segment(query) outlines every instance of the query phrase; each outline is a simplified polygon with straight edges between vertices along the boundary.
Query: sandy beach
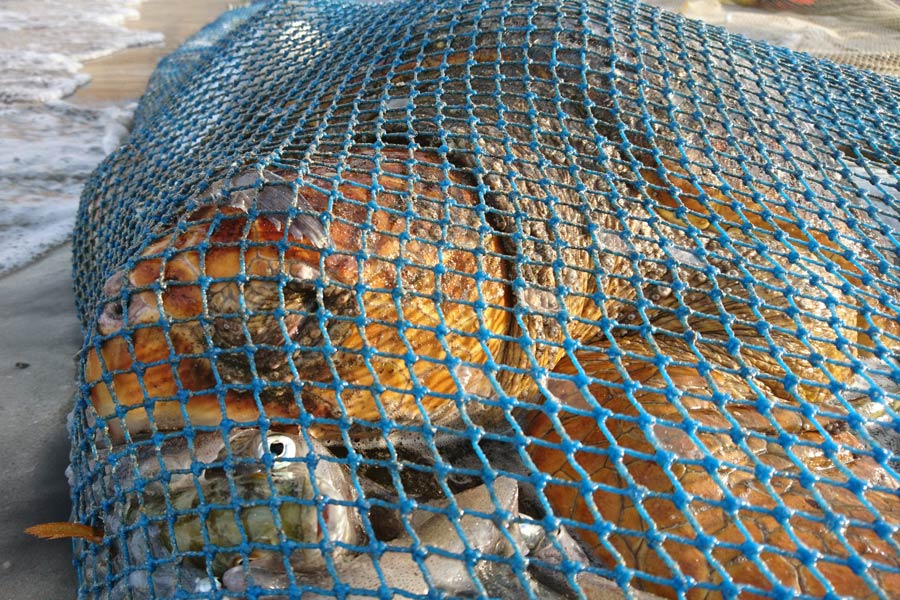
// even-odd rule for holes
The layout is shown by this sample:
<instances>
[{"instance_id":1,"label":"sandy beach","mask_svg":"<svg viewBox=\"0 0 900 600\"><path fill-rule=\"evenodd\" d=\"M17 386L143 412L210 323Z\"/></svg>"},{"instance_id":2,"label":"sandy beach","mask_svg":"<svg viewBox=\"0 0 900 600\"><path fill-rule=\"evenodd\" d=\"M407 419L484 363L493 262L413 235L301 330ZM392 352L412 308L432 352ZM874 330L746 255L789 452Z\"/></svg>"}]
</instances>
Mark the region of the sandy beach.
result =
<instances>
[{"instance_id":1,"label":"sandy beach","mask_svg":"<svg viewBox=\"0 0 900 600\"><path fill-rule=\"evenodd\" d=\"M231 0L191 0L180 2L173 0L144 0L140 6L140 19L126 23L130 28L162 32L166 37L162 45L133 48L89 62L85 66L84 71L93 78L90 84L80 89L67 100L77 103L101 104L139 99L158 61L176 49L184 40L225 11L242 3Z\"/></svg>"},{"instance_id":2,"label":"sandy beach","mask_svg":"<svg viewBox=\"0 0 900 600\"><path fill-rule=\"evenodd\" d=\"M69 244L50 252L39 260L0 279L0 416L0 451L5 458L0 481L6 500L0 503L0 600L28 598L64 599L76 596L76 582L69 541L39 541L22 533L26 527L42 522L68 520L70 511L69 492L64 472L69 462L69 444L66 431L66 415L70 411L75 390L75 359L81 345L80 327L74 311ZM90 62L84 68L93 80L66 101L99 106L138 100L156 63L194 32L236 3L223 0L146 0L140 6L140 18L126 23L131 28L165 33L164 45L130 49Z\"/></svg>"}]
</instances>

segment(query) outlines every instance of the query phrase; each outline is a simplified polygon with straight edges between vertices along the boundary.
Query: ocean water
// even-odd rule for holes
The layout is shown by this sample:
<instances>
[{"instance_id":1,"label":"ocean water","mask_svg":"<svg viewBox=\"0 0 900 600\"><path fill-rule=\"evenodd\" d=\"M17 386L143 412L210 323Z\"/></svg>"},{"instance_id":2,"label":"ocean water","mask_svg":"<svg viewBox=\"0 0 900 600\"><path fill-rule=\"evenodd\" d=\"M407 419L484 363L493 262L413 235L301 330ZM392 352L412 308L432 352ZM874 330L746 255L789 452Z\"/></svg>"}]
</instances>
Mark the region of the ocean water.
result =
<instances>
[{"instance_id":1,"label":"ocean water","mask_svg":"<svg viewBox=\"0 0 900 600\"><path fill-rule=\"evenodd\" d=\"M65 241L71 232L82 186L88 175L104 156L116 148L126 133L134 105L88 106L71 104L65 98L90 80L81 70L83 62L131 47L159 43L163 38L161 33L130 30L124 26L125 21L138 15L139 0L1 0L0 5L0 275L21 267L41 254Z\"/></svg>"}]
</instances>

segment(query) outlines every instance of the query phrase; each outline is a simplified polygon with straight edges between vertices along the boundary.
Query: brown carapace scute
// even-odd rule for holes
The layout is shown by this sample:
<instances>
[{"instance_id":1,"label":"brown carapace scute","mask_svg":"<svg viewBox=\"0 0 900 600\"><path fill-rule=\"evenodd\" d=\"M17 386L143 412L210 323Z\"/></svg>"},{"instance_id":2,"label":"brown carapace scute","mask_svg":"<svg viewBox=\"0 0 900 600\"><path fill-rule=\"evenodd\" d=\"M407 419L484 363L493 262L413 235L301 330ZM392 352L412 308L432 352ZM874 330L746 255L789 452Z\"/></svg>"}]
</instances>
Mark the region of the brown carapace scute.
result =
<instances>
[{"instance_id":1,"label":"brown carapace scute","mask_svg":"<svg viewBox=\"0 0 900 600\"><path fill-rule=\"evenodd\" d=\"M315 416L376 422L383 416L401 423L422 423L421 409L439 421L457 411L447 398L459 392L460 377L445 365L450 356L464 357L467 363L483 364L502 355L504 342L500 337L480 342L478 331L507 332L511 317L505 279L505 262L496 238L484 234L475 193L461 181L450 181L446 193L438 183L444 178L436 156L420 151L412 173L404 156L382 164L381 193L371 198L372 159L351 158L337 199L330 207L331 221L325 253L318 232L303 235L303 227L285 227L269 215L250 220L240 207L207 205L195 210L176 229L148 244L129 272L115 274L107 284L110 294L127 298L111 300L98 321L98 332L109 338L88 351L85 374L96 413L108 419L113 438L122 439L117 405L132 436L151 429L181 429L188 418L193 425L216 425L225 417L237 421L254 421L262 409L268 417L297 417L301 406ZM327 193L304 186L297 192L311 210L322 212L329 208ZM258 403L249 387L254 381L266 384ZM324 166L313 174L328 179L335 171ZM445 208L444 193L454 197L455 207ZM338 316L323 323L320 308ZM358 327L354 321L365 310L366 326ZM366 346L378 350L368 358L360 351ZM325 427L319 433L327 438L338 430ZM421 399L412 392L416 386L428 391ZM335 380L342 382L340 402L335 393ZM319 299L315 279L326 283ZM307 349L291 353L293 345Z\"/></svg>"},{"instance_id":2,"label":"brown carapace scute","mask_svg":"<svg viewBox=\"0 0 900 600\"><path fill-rule=\"evenodd\" d=\"M98 343L87 351L85 378L94 407L116 441L151 431L265 418L315 416L311 432L324 440L378 436L385 425L453 427L470 420L485 428L508 423L497 403L479 403L475 398L505 395L539 407L549 386L522 373L545 372L557 402L517 415L525 427L530 459L550 479L540 490L557 515L585 525L573 531L604 565L624 565L664 579L674 577L670 563L693 582L687 598L721 598L720 583L755 585L763 593L777 583L798 593L872 597L871 581L888 594L900 589L900 502L893 482L850 428L834 427L850 410L834 400L833 383L851 379L853 363L897 349L897 315L866 290L865 279L825 229L803 228L780 205L764 206L749 199L740 215L719 191L695 189L697 178L644 172L656 216L624 222L612 215L595 224L614 234L628 226L632 239L648 239L670 225L672 238L686 245L684 230L729 232L732 247L759 285L747 285L711 233L705 249L713 271L687 263L667 272L665 246L644 243L639 262L626 249L597 256L576 226L553 243L569 245L560 277L575 288L555 305L567 309L569 329L560 332L533 319L524 295L513 292L518 260L512 236L492 219L469 176L430 150L385 149L377 160L368 149L355 149L345 161L319 156L302 182L286 171L276 175L310 214L296 221L220 201L203 204L145 246L130 268L109 277L106 307L97 322ZM672 587L650 580L632 582L662 596L674 596ZM867 563L862 571L848 561L852 550ZM538 294L530 306L554 306ZM463 408L456 401L463 393L474 399ZM760 244L782 250L760 255ZM693 542L716 540L707 551ZM612 277L595 276L597 263ZM763 549L748 557L747 544Z\"/></svg>"}]
</instances>

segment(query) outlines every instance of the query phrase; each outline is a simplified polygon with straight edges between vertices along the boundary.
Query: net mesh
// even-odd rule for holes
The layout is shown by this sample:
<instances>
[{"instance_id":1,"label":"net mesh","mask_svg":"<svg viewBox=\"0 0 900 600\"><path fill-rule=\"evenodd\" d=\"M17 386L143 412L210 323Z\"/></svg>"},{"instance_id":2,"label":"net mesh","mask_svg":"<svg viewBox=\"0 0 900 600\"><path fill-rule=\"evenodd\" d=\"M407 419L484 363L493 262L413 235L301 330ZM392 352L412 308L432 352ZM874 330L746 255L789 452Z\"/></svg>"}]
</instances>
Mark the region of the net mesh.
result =
<instances>
[{"instance_id":1,"label":"net mesh","mask_svg":"<svg viewBox=\"0 0 900 600\"><path fill-rule=\"evenodd\" d=\"M900 277L897 264L898 82L759 43L633 2L512 0L365 3L324 1L260 3L228 13L164 61L153 78L127 142L101 165L85 189L74 241L77 300L85 337L80 390L71 426L74 520L94 528L101 540L75 540L80 598L433 597L612 597L618 591L674 597L890 597L900 588L897 407Z\"/></svg>"}]
</instances>

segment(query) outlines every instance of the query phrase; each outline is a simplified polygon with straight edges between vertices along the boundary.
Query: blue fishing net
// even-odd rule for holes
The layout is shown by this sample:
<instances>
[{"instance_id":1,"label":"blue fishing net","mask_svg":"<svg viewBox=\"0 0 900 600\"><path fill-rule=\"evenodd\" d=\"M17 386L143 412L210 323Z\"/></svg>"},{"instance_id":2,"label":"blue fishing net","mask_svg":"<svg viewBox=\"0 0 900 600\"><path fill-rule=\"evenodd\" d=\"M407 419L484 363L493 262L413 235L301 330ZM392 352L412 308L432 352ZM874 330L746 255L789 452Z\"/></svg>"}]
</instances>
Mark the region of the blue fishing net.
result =
<instances>
[{"instance_id":1,"label":"blue fishing net","mask_svg":"<svg viewBox=\"0 0 900 600\"><path fill-rule=\"evenodd\" d=\"M74 541L80 598L477 597L526 598L645 596L684 597L891 597L900 587L900 518L896 350L900 345L897 207L900 112L897 81L750 41L637 3L533 0L345 2L262 2L227 13L161 63L139 108L129 140L100 166L85 189L74 240L76 290L85 339L79 395L71 425L74 520L94 532Z\"/></svg>"}]
</instances>

